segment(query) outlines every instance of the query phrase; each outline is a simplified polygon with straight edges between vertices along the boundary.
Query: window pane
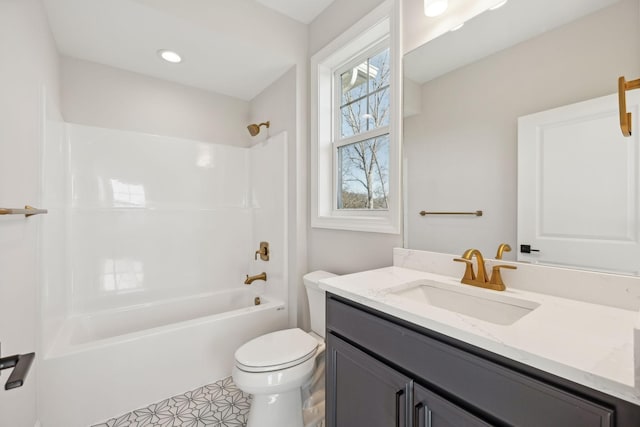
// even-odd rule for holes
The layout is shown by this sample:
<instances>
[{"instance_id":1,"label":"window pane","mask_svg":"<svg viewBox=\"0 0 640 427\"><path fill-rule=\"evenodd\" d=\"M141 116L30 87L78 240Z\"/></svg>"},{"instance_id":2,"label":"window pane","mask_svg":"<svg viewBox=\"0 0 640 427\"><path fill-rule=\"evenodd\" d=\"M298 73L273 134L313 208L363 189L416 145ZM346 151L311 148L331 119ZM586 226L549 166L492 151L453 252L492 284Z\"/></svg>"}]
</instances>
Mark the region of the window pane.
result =
<instances>
[{"instance_id":1,"label":"window pane","mask_svg":"<svg viewBox=\"0 0 640 427\"><path fill-rule=\"evenodd\" d=\"M389 125L390 114L389 95L389 87L385 87L384 89L380 90L369 97L368 108L369 113L368 116L368 130L374 129L380 127Z\"/></svg>"},{"instance_id":2,"label":"window pane","mask_svg":"<svg viewBox=\"0 0 640 427\"><path fill-rule=\"evenodd\" d=\"M369 59L370 76L369 83L369 91L373 92L385 86L389 86L390 70L390 49L385 49L384 51Z\"/></svg>"},{"instance_id":3,"label":"window pane","mask_svg":"<svg viewBox=\"0 0 640 427\"><path fill-rule=\"evenodd\" d=\"M338 192L338 209L387 209L388 186L389 148L389 134L343 146L338 148L338 179L339 183Z\"/></svg>"},{"instance_id":4,"label":"window pane","mask_svg":"<svg viewBox=\"0 0 640 427\"><path fill-rule=\"evenodd\" d=\"M357 66L341 74L341 92L342 96L341 105L344 105L367 95L367 89L369 82L367 74L368 66L368 61L365 61Z\"/></svg>"},{"instance_id":5,"label":"window pane","mask_svg":"<svg viewBox=\"0 0 640 427\"><path fill-rule=\"evenodd\" d=\"M381 52L345 72L340 75L341 98L340 102L341 124L341 138L351 137L360 133L373 130L380 127L389 125L389 81L390 74L389 55L389 48Z\"/></svg>"},{"instance_id":6,"label":"window pane","mask_svg":"<svg viewBox=\"0 0 640 427\"><path fill-rule=\"evenodd\" d=\"M363 99L347 105L341 108L341 134L342 138L350 137L365 131L368 130L368 118L369 118L367 102L367 97Z\"/></svg>"}]
</instances>

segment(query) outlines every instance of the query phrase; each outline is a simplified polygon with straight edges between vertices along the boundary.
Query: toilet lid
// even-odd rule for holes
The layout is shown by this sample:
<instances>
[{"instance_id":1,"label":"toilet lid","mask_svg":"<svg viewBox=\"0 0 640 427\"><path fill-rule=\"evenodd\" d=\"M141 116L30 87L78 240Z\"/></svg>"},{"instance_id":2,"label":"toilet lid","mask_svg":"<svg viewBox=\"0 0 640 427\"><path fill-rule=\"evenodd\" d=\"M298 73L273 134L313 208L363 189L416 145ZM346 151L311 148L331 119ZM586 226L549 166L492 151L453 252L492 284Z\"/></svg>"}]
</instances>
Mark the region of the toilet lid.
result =
<instances>
[{"instance_id":1,"label":"toilet lid","mask_svg":"<svg viewBox=\"0 0 640 427\"><path fill-rule=\"evenodd\" d=\"M236 351L235 356L236 361L240 368L256 372L282 369L302 363L312 357L319 343L315 338L298 328L278 331L263 335L248 342L242 346Z\"/></svg>"}]
</instances>

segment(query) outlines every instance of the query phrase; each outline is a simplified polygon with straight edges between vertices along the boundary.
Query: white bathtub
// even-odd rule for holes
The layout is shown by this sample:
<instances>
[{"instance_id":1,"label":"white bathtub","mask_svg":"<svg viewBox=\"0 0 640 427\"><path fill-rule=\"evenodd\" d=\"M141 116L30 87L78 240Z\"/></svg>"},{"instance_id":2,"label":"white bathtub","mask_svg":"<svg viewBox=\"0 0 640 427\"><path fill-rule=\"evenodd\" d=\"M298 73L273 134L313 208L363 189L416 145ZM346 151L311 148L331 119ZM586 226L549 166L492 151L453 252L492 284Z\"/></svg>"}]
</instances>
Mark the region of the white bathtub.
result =
<instances>
[{"instance_id":1,"label":"white bathtub","mask_svg":"<svg viewBox=\"0 0 640 427\"><path fill-rule=\"evenodd\" d=\"M231 316L236 316L241 313L272 306L273 302L261 296L261 307L256 307L253 300L258 294L253 293L251 289L247 289L229 290L152 303L72 317L65 324L58 343L60 347L53 350L52 354L68 351L73 351L84 344L90 343L94 345L97 341L113 338L120 337L142 331L147 334L148 330L169 325L177 325L182 322L213 316L218 319Z\"/></svg>"},{"instance_id":2,"label":"white bathtub","mask_svg":"<svg viewBox=\"0 0 640 427\"><path fill-rule=\"evenodd\" d=\"M246 341L262 334L287 327L287 315L284 303L261 296L261 305L254 305L255 291L247 289L220 292L73 317L67 319L52 347L42 359L40 408L42 427L84 427L153 403L215 381L230 375L235 350Z\"/></svg>"}]
</instances>

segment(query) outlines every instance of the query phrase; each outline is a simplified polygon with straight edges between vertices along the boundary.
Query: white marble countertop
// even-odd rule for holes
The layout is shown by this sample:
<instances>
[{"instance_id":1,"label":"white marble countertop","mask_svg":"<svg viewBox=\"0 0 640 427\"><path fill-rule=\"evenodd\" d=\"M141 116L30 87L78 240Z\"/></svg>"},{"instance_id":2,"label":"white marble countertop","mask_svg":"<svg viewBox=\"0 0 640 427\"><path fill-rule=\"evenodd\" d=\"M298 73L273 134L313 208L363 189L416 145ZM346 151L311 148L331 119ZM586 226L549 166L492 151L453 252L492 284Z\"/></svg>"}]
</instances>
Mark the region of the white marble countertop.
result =
<instances>
[{"instance_id":1,"label":"white marble countertop","mask_svg":"<svg viewBox=\"0 0 640 427\"><path fill-rule=\"evenodd\" d=\"M541 305L511 325L499 325L436 307L429 306L389 293L423 280L432 280L463 288L469 287L460 283L458 278L400 267L388 267L380 269L326 279L320 281L320 287L327 291L396 317L520 362L636 404L640 405L640 391L636 386L636 374L639 370L634 357L634 336L638 331L638 312L630 310L580 301L513 288L499 293L503 296L519 298ZM471 287L479 292L497 293L494 291Z\"/></svg>"}]
</instances>

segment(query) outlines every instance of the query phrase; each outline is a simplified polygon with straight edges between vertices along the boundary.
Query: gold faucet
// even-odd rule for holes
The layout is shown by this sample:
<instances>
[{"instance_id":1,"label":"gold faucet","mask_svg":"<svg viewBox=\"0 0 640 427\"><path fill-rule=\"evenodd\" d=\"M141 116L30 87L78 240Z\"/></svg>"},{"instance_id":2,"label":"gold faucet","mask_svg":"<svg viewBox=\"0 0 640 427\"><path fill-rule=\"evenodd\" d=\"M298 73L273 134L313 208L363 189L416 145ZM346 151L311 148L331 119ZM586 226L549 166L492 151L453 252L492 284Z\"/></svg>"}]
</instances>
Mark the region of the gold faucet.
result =
<instances>
[{"instance_id":1,"label":"gold faucet","mask_svg":"<svg viewBox=\"0 0 640 427\"><path fill-rule=\"evenodd\" d=\"M509 244L503 243L499 245L495 259L500 260L502 260L504 251L505 252L510 252L511 250L511 248Z\"/></svg>"},{"instance_id":2,"label":"gold faucet","mask_svg":"<svg viewBox=\"0 0 640 427\"><path fill-rule=\"evenodd\" d=\"M254 276L252 276L246 275L246 279L243 284L249 285L253 282L257 280L260 280L267 281L267 276L266 272L263 272L259 274Z\"/></svg>"},{"instance_id":3,"label":"gold faucet","mask_svg":"<svg viewBox=\"0 0 640 427\"><path fill-rule=\"evenodd\" d=\"M467 265L465 271L463 278L461 279L461 283L474 286L500 291L504 291L506 287L502 279L500 271L501 268L513 269L517 269L517 267L509 265L499 265L493 266L492 271L491 279L488 279L484 262L484 259L480 251L476 249L470 249L465 251L461 258L455 258L454 261L463 262ZM474 272L472 259L475 255L477 263L477 274Z\"/></svg>"},{"instance_id":4,"label":"gold faucet","mask_svg":"<svg viewBox=\"0 0 640 427\"><path fill-rule=\"evenodd\" d=\"M476 249L469 249L462 254L462 258L456 258L454 261L466 263L465 273L461 281L462 283L477 286L484 286L488 281L483 257L480 251ZM475 255L478 267L477 268L478 274L474 272L472 259Z\"/></svg>"}]
</instances>

